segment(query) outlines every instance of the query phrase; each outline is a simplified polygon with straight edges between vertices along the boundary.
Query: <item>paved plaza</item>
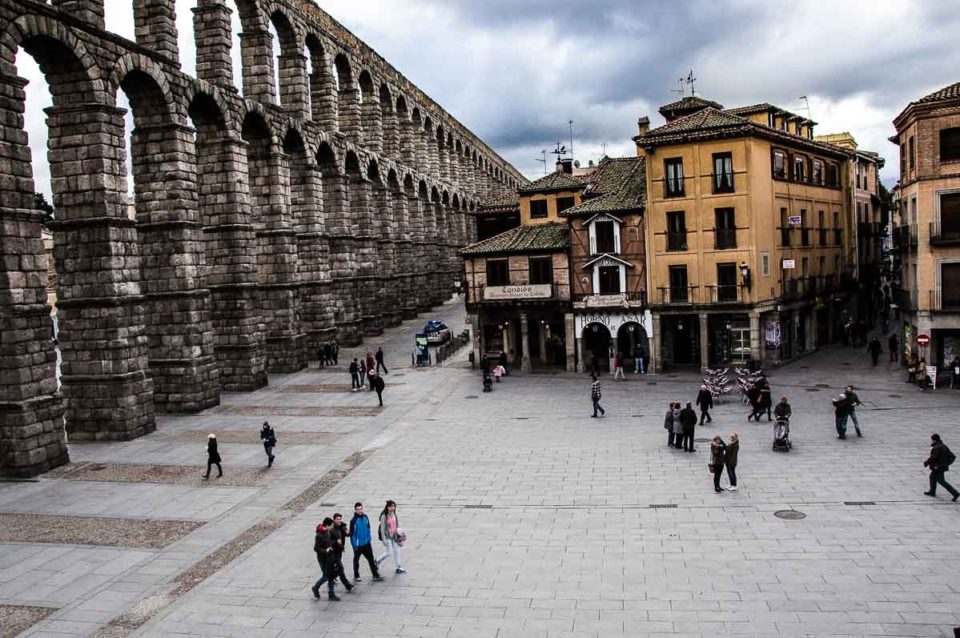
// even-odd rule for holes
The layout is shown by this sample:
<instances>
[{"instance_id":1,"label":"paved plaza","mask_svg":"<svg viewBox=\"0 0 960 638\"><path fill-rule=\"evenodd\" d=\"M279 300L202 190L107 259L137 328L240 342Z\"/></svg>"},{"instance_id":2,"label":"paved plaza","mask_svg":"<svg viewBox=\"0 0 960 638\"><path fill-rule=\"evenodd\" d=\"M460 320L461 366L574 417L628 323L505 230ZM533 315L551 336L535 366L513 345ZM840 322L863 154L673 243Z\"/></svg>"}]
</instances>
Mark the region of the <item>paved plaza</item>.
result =
<instances>
[{"instance_id":1,"label":"paved plaza","mask_svg":"<svg viewBox=\"0 0 960 638\"><path fill-rule=\"evenodd\" d=\"M590 419L589 382L582 374L511 375L485 395L463 352L443 367L411 369L409 350L420 321L406 323L356 350L384 348L390 368L382 412L371 392L348 392L348 349L342 350L339 368L271 377L269 387L255 393L226 395L222 406L197 416L163 416L155 434L130 442L72 444L72 463L34 482L0 483L0 636L57 636L480 636L951 636L960 622L960 504L922 495L928 477L922 466L931 432L939 431L947 444L960 449L960 390L922 393L905 384L898 368L871 368L862 350L831 348L770 373L774 396L789 395L794 408L793 452L773 453L769 423L746 423L746 410L736 399L716 407L714 424L698 429L697 438L740 431L740 491L713 493L706 440L694 455L667 448L661 421L669 400L693 401L697 379L691 372L604 380L605 418ZM314 599L308 588L319 572L313 552L313 526L336 510L348 517L359 499L374 519L386 498L397 500L400 523L408 535L402 576L384 564L385 583L363 582L339 603ZM849 381L859 388L864 439L836 440L830 399ZM218 432L225 478L202 481L206 433ZM269 471L255 433L267 417L278 435L277 464ZM436 313L456 331L464 327L463 305L450 302ZM784 521L773 514L794 509L806 518Z\"/></svg>"}]
</instances>

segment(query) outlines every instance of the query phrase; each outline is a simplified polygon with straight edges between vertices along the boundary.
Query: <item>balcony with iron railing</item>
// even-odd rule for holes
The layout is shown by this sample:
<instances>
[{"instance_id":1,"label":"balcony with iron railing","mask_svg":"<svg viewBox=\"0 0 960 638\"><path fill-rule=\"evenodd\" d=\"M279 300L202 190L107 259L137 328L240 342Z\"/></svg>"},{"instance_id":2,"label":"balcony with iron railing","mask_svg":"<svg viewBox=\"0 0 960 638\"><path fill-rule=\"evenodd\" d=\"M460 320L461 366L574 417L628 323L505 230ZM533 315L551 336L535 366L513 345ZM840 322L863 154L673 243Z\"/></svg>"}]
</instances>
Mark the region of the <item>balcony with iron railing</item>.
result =
<instances>
[{"instance_id":1,"label":"balcony with iron railing","mask_svg":"<svg viewBox=\"0 0 960 638\"><path fill-rule=\"evenodd\" d=\"M573 306L576 309L599 308L645 308L647 305L647 296L646 291L631 291L633 292L613 293L599 293L595 294L577 293L572 296Z\"/></svg>"},{"instance_id":2,"label":"balcony with iron railing","mask_svg":"<svg viewBox=\"0 0 960 638\"><path fill-rule=\"evenodd\" d=\"M894 247L903 250L912 249L916 249L918 244L917 233L917 224L908 224L894 227L892 235Z\"/></svg>"},{"instance_id":3,"label":"balcony with iron railing","mask_svg":"<svg viewBox=\"0 0 960 638\"><path fill-rule=\"evenodd\" d=\"M894 287L892 291L892 298L893 302L900 310L910 311L918 309L918 298L916 289L907 289Z\"/></svg>"},{"instance_id":4,"label":"balcony with iron railing","mask_svg":"<svg viewBox=\"0 0 960 638\"><path fill-rule=\"evenodd\" d=\"M715 243L714 247L716 250L733 249L737 248L737 228L714 228L714 235Z\"/></svg>"},{"instance_id":5,"label":"balcony with iron railing","mask_svg":"<svg viewBox=\"0 0 960 638\"><path fill-rule=\"evenodd\" d=\"M669 231L666 235L666 250L671 252L676 251L684 251L688 250L687 237L687 231Z\"/></svg>"},{"instance_id":6,"label":"balcony with iron railing","mask_svg":"<svg viewBox=\"0 0 960 638\"><path fill-rule=\"evenodd\" d=\"M737 304L746 303L745 296L745 287L741 284L720 284L716 285L706 285L706 299L707 303L718 304Z\"/></svg>"},{"instance_id":7,"label":"balcony with iron railing","mask_svg":"<svg viewBox=\"0 0 960 638\"><path fill-rule=\"evenodd\" d=\"M953 246L960 245L960 222L952 221L947 222L933 222L929 224L930 230L930 244L933 246Z\"/></svg>"},{"instance_id":8,"label":"balcony with iron railing","mask_svg":"<svg viewBox=\"0 0 960 638\"><path fill-rule=\"evenodd\" d=\"M699 286L657 287L657 299L660 304L693 304L698 303L698 298L697 291Z\"/></svg>"},{"instance_id":9,"label":"balcony with iron railing","mask_svg":"<svg viewBox=\"0 0 960 638\"><path fill-rule=\"evenodd\" d=\"M952 289L944 290L940 288L936 288L929 291L930 299L930 310L940 312L960 312L960 290L956 289Z\"/></svg>"}]
</instances>

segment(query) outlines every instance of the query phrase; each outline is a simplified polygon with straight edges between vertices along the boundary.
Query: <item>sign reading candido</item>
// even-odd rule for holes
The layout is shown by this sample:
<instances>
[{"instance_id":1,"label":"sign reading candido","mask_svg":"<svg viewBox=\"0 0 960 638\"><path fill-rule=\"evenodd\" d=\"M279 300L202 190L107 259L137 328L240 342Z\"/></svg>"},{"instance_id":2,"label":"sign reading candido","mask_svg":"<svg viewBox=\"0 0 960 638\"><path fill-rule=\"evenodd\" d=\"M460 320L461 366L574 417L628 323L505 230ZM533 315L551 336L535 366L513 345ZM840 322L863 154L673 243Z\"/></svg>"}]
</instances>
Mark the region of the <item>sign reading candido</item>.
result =
<instances>
[{"instance_id":1,"label":"sign reading candido","mask_svg":"<svg viewBox=\"0 0 960 638\"><path fill-rule=\"evenodd\" d=\"M929 335L923 334L919 334L917 337L917 341L918 345L922 346L926 346L930 343L930 339Z\"/></svg>"},{"instance_id":2,"label":"sign reading candido","mask_svg":"<svg viewBox=\"0 0 960 638\"><path fill-rule=\"evenodd\" d=\"M529 284L527 285L487 286L484 290L484 300L536 299L544 299L552 297L552 284Z\"/></svg>"}]
</instances>

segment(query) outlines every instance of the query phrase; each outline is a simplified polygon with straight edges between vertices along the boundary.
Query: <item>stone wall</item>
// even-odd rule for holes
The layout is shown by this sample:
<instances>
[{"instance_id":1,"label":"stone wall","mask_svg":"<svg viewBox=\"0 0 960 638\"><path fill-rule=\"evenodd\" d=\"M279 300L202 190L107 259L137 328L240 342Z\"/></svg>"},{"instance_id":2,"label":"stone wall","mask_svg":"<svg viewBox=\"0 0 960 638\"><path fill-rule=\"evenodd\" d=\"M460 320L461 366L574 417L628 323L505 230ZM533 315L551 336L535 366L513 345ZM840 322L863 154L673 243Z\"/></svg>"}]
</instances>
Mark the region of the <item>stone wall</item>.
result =
<instances>
[{"instance_id":1,"label":"stone wall","mask_svg":"<svg viewBox=\"0 0 960 638\"><path fill-rule=\"evenodd\" d=\"M0 0L0 467L2 475L31 476L67 461L65 430L73 439L124 440L153 431L155 413L194 412L218 404L221 391L247 391L266 385L268 372L290 372L304 367L322 342L334 339L351 346L445 300L462 267L455 251L476 234L470 213L484 196L523 184L525 178L355 36L307 0L235 0L241 23L241 69L232 69L230 11L222 0L199 0L193 12L198 78L181 73L173 0L134 0L136 43L104 31L104 0ZM33 209L32 160L24 127L24 83L14 64L20 50L36 59L45 76L55 105L46 111L55 220L52 224L62 360L62 392L56 386L41 215ZM136 219L127 217L126 139L130 135ZM134 131L124 130L124 111L115 105L122 90L133 112ZM234 73L242 74L242 94L233 86ZM274 77L274 47L279 53L279 77Z\"/></svg>"}]
</instances>

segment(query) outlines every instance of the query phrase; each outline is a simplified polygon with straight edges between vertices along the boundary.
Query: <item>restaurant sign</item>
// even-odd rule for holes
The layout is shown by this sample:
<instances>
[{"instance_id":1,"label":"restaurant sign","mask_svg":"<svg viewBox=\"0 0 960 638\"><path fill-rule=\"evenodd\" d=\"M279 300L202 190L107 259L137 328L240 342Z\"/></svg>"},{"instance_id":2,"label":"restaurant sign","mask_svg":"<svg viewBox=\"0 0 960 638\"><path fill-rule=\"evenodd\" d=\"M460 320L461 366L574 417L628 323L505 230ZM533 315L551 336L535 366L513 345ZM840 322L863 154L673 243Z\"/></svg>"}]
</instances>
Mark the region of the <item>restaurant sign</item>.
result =
<instances>
[{"instance_id":1,"label":"restaurant sign","mask_svg":"<svg viewBox=\"0 0 960 638\"><path fill-rule=\"evenodd\" d=\"M498 300L527 299L549 299L552 295L552 284L527 284L525 285L490 286L484 287L484 293L483 297L485 301Z\"/></svg>"}]
</instances>

